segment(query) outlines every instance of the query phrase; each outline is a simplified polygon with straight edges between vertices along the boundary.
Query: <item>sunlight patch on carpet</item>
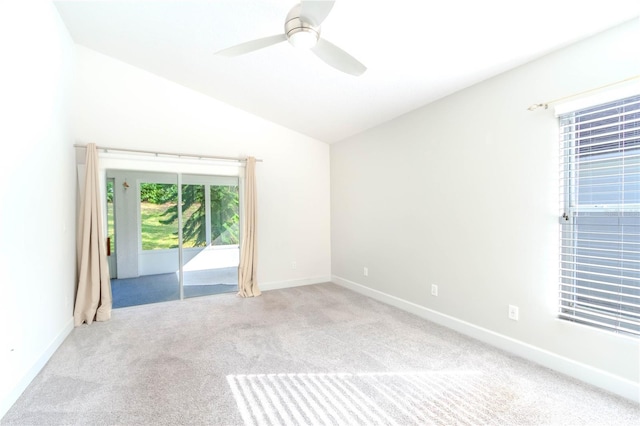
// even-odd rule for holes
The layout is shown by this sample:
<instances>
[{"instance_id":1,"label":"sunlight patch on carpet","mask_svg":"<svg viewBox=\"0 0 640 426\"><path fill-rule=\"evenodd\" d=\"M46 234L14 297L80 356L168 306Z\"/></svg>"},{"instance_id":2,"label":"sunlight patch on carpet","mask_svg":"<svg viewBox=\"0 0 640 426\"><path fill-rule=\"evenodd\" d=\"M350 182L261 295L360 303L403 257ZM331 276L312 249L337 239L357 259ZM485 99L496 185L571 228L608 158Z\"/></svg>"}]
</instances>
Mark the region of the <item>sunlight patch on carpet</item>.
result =
<instances>
[{"instance_id":1,"label":"sunlight patch on carpet","mask_svg":"<svg viewBox=\"0 0 640 426\"><path fill-rule=\"evenodd\" d=\"M311 424L335 425L382 424L396 425L415 424L483 424L500 422L502 413L510 397L492 389L487 375L477 372L403 372L399 373L362 373L356 374L340 373L269 374L228 375L227 379L243 419L246 425L288 425Z\"/></svg>"}]
</instances>

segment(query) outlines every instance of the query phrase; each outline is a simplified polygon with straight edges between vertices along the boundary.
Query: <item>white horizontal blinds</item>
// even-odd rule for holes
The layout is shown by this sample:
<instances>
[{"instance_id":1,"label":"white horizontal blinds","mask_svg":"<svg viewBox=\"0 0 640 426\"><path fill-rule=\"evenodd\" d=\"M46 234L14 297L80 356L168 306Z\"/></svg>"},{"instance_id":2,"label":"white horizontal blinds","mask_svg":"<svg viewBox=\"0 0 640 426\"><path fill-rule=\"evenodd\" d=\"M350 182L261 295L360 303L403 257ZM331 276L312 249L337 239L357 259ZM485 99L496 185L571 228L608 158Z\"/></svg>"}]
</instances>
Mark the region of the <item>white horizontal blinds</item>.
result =
<instances>
[{"instance_id":1,"label":"white horizontal blinds","mask_svg":"<svg viewBox=\"0 0 640 426\"><path fill-rule=\"evenodd\" d=\"M561 199L561 266L560 271L559 314L561 318L640 336L640 94L622 99L560 115L561 161L560 185Z\"/></svg>"}]
</instances>

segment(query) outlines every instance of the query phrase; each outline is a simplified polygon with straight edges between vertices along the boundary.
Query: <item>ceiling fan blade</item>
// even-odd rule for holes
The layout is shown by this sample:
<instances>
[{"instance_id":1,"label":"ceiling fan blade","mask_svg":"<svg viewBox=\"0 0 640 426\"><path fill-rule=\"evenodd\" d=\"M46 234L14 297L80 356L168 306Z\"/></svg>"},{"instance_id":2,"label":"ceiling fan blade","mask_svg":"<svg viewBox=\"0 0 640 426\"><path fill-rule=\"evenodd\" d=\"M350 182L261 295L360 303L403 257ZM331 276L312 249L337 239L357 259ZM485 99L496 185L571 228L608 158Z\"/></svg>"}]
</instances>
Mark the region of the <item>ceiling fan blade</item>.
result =
<instances>
[{"instance_id":1,"label":"ceiling fan blade","mask_svg":"<svg viewBox=\"0 0 640 426\"><path fill-rule=\"evenodd\" d=\"M257 39L243 43L219 51L214 54L229 57L234 57L267 47L287 40L286 35L282 34Z\"/></svg>"},{"instance_id":2,"label":"ceiling fan blade","mask_svg":"<svg viewBox=\"0 0 640 426\"><path fill-rule=\"evenodd\" d=\"M300 16L304 18L309 21L316 26L319 26L325 19L333 8L335 1L331 0L302 0L300 4Z\"/></svg>"},{"instance_id":3,"label":"ceiling fan blade","mask_svg":"<svg viewBox=\"0 0 640 426\"><path fill-rule=\"evenodd\" d=\"M343 50L331 43L321 38L316 45L316 46L311 49L318 57L331 66L343 72L356 76L363 74L367 68L361 63Z\"/></svg>"}]
</instances>

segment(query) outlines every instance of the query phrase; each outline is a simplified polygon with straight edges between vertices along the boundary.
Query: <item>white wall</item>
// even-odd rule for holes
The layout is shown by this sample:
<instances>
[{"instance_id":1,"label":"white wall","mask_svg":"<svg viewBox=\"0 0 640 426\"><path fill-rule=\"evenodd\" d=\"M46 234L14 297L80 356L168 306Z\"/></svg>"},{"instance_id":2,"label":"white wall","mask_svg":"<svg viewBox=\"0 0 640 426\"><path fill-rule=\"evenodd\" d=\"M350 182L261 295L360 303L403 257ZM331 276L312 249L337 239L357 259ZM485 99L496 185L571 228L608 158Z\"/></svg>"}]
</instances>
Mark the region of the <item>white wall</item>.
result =
<instances>
[{"instance_id":1,"label":"white wall","mask_svg":"<svg viewBox=\"0 0 640 426\"><path fill-rule=\"evenodd\" d=\"M263 160L256 168L258 191L258 278L261 289L329 281L330 275L329 145L246 113L179 85L81 46L77 46L76 102L73 114L74 138L79 145L93 142L100 146L167 152L235 157L254 156ZM291 267L295 260L297 268Z\"/></svg>"},{"instance_id":2,"label":"white wall","mask_svg":"<svg viewBox=\"0 0 640 426\"><path fill-rule=\"evenodd\" d=\"M332 273L336 282L392 303L628 397L639 401L640 354L638 340L558 320L555 315L558 277L558 146L557 125L552 110L527 111L530 104L545 102L640 74L640 22L635 20L448 97L331 147ZM508 303L521 307L518 323L507 318ZM439 296L430 296L430 284L439 285ZM363 276L363 267L368 267L368 277Z\"/></svg>"},{"instance_id":3,"label":"white wall","mask_svg":"<svg viewBox=\"0 0 640 426\"><path fill-rule=\"evenodd\" d=\"M1 1L0 6L0 51L2 55L0 74L0 136L4 151L0 158L0 302L0 418L4 415L73 327L72 314L75 274L75 229L76 195L74 153L68 123L73 72L73 43L56 10L48 1Z\"/></svg>"}]
</instances>

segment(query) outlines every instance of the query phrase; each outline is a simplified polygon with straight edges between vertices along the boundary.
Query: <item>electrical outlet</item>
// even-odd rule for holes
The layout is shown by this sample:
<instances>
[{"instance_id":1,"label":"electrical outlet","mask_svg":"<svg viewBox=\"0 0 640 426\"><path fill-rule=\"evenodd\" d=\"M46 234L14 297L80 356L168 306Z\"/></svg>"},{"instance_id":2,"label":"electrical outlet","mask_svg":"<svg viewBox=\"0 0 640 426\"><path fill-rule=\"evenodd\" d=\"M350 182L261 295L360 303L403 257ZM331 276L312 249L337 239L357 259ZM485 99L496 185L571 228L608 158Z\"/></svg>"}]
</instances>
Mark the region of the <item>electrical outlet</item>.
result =
<instances>
[{"instance_id":1,"label":"electrical outlet","mask_svg":"<svg viewBox=\"0 0 640 426\"><path fill-rule=\"evenodd\" d=\"M365 277L368 276L368 268L366 267L364 267L363 272L363 274Z\"/></svg>"},{"instance_id":2,"label":"electrical outlet","mask_svg":"<svg viewBox=\"0 0 640 426\"><path fill-rule=\"evenodd\" d=\"M520 320L519 319L519 309L517 306L513 305L509 305L508 315L509 319L516 321Z\"/></svg>"},{"instance_id":3,"label":"electrical outlet","mask_svg":"<svg viewBox=\"0 0 640 426\"><path fill-rule=\"evenodd\" d=\"M434 296L438 296L438 286L434 284L432 284L431 287L431 295Z\"/></svg>"},{"instance_id":4,"label":"electrical outlet","mask_svg":"<svg viewBox=\"0 0 640 426\"><path fill-rule=\"evenodd\" d=\"M297 267L297 263L296 261L292 261L291 264L291 269L296 269Z\"/></svg>"}]
</instances>

